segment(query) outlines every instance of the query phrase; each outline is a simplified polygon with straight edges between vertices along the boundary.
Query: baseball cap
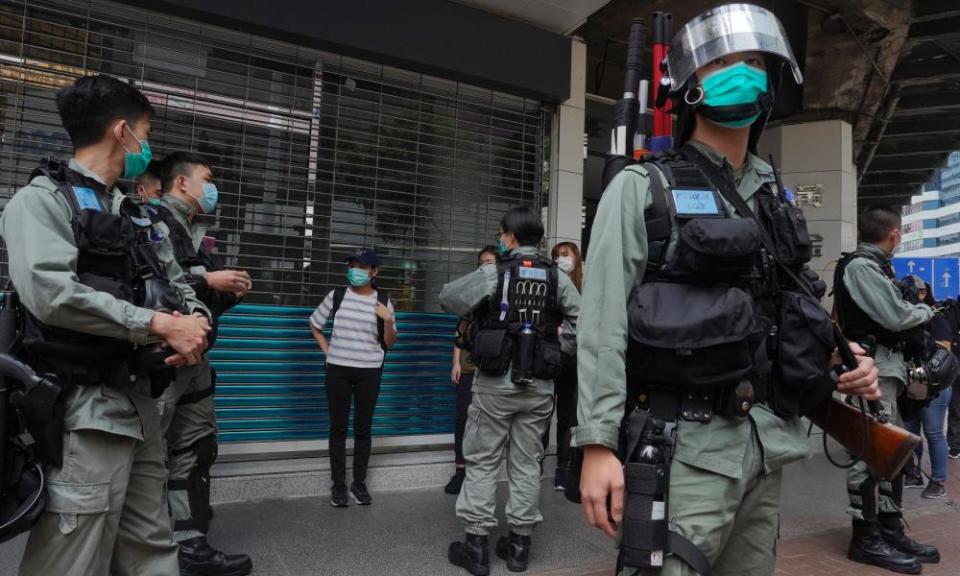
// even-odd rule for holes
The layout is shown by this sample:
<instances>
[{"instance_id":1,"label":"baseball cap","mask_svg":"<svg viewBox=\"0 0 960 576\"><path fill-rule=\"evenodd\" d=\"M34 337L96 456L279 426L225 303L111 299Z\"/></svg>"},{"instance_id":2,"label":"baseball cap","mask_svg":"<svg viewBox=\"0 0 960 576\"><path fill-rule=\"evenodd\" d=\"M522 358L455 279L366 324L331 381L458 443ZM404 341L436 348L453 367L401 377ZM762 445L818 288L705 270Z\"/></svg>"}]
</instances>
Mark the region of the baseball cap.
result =
<instances>
[{"instance_id":1,"label":"baseball cap","mask_svg":"<svg viewBox=\"0 0 960 576\"><path fill-rule=\"evenodd\" d=\"M372 267L379 267L380 262L375 250L363 248L358 250L351 255L344 259L344 263L350 263L355 261Z\"/></svg>"}]
</instances>

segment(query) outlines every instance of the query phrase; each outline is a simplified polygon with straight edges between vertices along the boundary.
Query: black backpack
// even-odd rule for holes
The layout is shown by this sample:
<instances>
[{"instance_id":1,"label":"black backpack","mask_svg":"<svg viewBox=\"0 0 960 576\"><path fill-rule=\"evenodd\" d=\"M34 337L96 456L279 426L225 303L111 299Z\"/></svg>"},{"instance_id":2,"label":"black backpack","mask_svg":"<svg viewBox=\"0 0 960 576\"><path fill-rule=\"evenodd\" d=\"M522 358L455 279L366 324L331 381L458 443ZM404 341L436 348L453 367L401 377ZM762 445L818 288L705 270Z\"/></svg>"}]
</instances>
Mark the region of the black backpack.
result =
<instances>
[{"instance_id":1,"label":"black backpack","mask_svg":"<svg viewBox=\"0 0 960 576\"><path fill-rule=\"evenodd\" d=\"M333 301L328 321L332 324L336 314L340 307L345 296L347 288L343 286L333 289ZM385 325L383 320L378 315L377 319L378 339L381 348L386 352L388 348L385 341ZM377 299L378 303L388 306L390 301L386 292L382 290L377 289Z\"/></svg>"},{"instance_id":2,"label":"black backpack","mask_svg":"<svg viewBox=\"0 0 960 576\"><path fill-rule=\"evenodd\" d=\"M940 313L950 326L951 336L951 349L956 356L960 357L960 329L960 302L954 299L947 299L941 303L941 309Z\"/></svg>"}]
</instances>

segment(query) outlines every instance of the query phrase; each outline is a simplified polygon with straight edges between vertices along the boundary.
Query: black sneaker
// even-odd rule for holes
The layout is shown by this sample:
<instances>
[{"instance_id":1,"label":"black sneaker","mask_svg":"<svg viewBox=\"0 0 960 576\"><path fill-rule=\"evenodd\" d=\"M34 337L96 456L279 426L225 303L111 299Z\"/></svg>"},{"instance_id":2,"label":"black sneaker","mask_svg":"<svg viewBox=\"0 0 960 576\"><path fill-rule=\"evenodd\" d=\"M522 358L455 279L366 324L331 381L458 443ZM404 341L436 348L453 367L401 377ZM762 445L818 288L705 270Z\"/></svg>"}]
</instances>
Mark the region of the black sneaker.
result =
<instances>
[{"instance_id":1,"label":"black sneaker","mask_svg":"<svg viewBox=\"0 0 960 576\"><path fill-rule=\"evenodd\" d=\"M342 483L335 483L331 490L330 506L337 508L345 508L349 505L346 485Z\"/></svg>"},{"instance_id":2,"label":"black sneaker","mask_svg":"<svg viewBox=\"0 0 960 576\"><path fill-rule=\"evenodd\" d=\"M905 475L904 482L904 488L924 488L924 483L922 475L907 474L909 475Z\"/></svg>"},{"instance_id":3,"label":"black sneaker","mask_svg":"<svg viewBox=\"0 0 960 576\"><path fill-rule=\"evenodd\" d=\"M566 481L567 475L566 470L558 467L555 471L554 482L553 481L554 490L562 492L566 490Z\"/></svg>"},{"instance_id":4,"label":"black sneaker","mask_svg":"<svg viewBox=\"0 0 960 576\"><path fill-rule=\"evenodd\" d=\"M948 456L952 459L960 459L960 449L958 449L950 448Z\"/></svg>"},{"instance_id":5,"label":"black sneaker","mask_svg":"<svg viewBox=\"0 0 960 576\"><path fill-rule=\"evenodd\" d=\"M350 488L350 493L355 503L359 505L366 506L370 505L372 501L371 497L364 483L360 482L353 482Z\"/></svg>"},{"instance_id":6,"label":"black sneaker","mask_svg":"<svg viewBox=\"0 0 960 576\"><path fill-rule=\"evenodd\" d=\"M937 481L931 480L923 491L921 495L922 498L931 499L939 499L946 495L944 484Z\"/></svg>"}]
</instances>

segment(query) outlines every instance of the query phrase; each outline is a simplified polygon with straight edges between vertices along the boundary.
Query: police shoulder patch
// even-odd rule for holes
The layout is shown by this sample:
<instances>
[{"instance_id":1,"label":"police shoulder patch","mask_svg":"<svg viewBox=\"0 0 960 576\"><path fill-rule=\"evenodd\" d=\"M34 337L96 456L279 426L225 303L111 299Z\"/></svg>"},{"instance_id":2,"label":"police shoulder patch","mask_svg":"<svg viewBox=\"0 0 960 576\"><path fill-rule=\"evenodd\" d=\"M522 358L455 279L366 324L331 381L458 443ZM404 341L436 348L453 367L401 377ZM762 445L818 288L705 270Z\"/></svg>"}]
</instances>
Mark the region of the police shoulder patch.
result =
<instances>
[{"instance_id":1,"label":"police shoulder patch","mask_svg":"<svg viewBox=\"0 0 960 576\"><path fill-rule=\"evenodd\" d=\"M95 192L92 188L77 186L71 186L75 198L80 209L83 210L87 209L102 212L103 208Z\"/></svg>"}]
</instances>

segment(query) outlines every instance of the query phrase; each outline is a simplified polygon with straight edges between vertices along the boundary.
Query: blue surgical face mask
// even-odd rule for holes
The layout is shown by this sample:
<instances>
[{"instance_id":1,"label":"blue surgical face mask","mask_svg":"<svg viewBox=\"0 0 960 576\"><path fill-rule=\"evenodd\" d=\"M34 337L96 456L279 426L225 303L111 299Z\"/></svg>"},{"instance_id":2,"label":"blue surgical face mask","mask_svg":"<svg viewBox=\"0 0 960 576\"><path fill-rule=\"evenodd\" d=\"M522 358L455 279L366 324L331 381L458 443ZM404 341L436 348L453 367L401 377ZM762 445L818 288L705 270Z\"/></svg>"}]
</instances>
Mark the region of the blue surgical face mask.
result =
<instances>
[{"instance_id":1,"label":"blue surgical face mask","mask_svg":"<svg viewBox=\"0 0 960 576\"><path fill-rule=\"evenodd\" d=\"M127 124L126 128L138 143L140 147L140 153L133 153L121 142L121 146L123 146L126 152L125 159L124 174L124 178L137 178L145 172L148 165L152 159L152 152L148 143L146 140L140 140L133 132Z\"/></svg>"},{"instance_id":2,"label":"blue surgical face mask","mask_svg":"<svg viewBox=\"0 0 960 576\"><path fill-rule=\"evenodd\" d=\"M195 196L188 191L187 194L197 200L200 207L204 214L209 214L213 212L218 202L218 190L215 184L208 182L204 182L202 185L202 195L199 197ZM186 179L192 181L192 179L188 178Z\"/></svg>"},{"instance_id":3,"label":"blue surgical face mask","mask_svg":"<svg viewBox=\"0 0 960 576\"><path fill-rule=\"evenodd\" d=\"M756 103L758 98L767 91L767 73L742 61L732 65L710 73L703 78L701 82L703 93L703 103L712 108L722 108L748 105ZM752 124L760 115L754 114L748 117L730 121L715 122L720 125L732 128L741 128Z\"/></svg>"},{"instance_id":4,"label":"blue surgical face mask","mask_svg":"<svg viewBox=\"0 0 960 576\"><path fill-rule=\"evenodd\" d=\"M348 269L347 276L349 284L354 287L361 287L367 285L370 280L370 276L369 271L363 268L352 267Z\"/></svg>"}]
</instances>

